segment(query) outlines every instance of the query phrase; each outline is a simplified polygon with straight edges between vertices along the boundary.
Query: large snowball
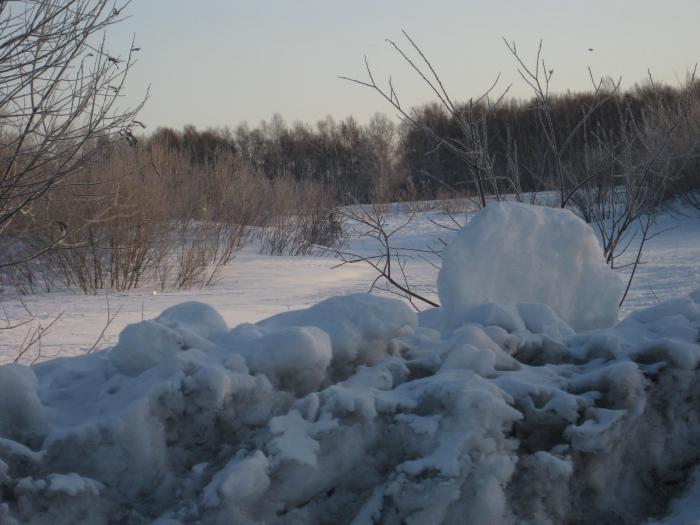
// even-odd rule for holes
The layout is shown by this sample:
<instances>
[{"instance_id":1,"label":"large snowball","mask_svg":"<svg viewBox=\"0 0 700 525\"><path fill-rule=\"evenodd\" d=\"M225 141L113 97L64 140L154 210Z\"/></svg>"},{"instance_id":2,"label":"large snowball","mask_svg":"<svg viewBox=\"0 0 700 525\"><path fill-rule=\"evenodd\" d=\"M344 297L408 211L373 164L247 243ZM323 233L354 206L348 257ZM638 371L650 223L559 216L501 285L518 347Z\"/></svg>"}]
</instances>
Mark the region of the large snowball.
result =
<instances>
[{"instance_id":1,"label":"large snowball","mask_svg":"<svg viewBox=\"0 0 700 525\"><path fill-rule=\"evenodd\" d=\"M451 245L445 250L438 280L439 294L446 322L453 327L462 325L470 306L487 301L503 304L542 303L551 307L557 314L577 331L611 326L616 322L619 302L624 289L622 279L606 265L598 242L591 228L568 210L503 202L491 204L476 215L471 222L460 231Z\"/></svg>"}]
</instances>

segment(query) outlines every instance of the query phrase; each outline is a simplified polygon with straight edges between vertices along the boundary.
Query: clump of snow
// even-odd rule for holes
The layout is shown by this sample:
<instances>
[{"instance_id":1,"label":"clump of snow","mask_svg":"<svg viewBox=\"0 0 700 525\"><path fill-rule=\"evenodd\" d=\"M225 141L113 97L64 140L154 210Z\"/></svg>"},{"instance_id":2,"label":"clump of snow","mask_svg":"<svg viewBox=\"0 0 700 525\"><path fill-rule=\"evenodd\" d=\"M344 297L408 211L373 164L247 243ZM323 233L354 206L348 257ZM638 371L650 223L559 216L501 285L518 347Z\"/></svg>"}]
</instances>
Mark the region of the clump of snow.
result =
<instances>
[{"instance_id":1,"label":"clump of snow","mask_svg":"<svg viewBox=\"0 0 700 525\"><path fill-rule=\"evenodd\" d=\"M109 356L110 361L117 370L126 375L136 376L157 365L168 357L172 357L184 349L184 343L181 334L155 321L148 320L140 323L129 325L120 333L118 343L111 351Z\"/></svg>"},{"instance_id":2,"label":"clump of snow","mask_svg":"<svg viewBox=\"0 0 700 525\"><path fill-rule=\"evenodd\" d=\"M33 446L40 444L49 427L45 408L38 396L38 383L35 373L31 368L16 364L10 364L0 367L0 437L6 437Z\"/></svg>"},{"instance_id":3,"label":"clump of snow","mask_svg":"<svg viewBox=\"0 0 700 525\"><path fill-rule=\"evenodd\" d=\"M327 299L305 310L281 313L257 324L264 329L278 329L291 326L315 326L327 332L331 339L333 355L333 367L338 373L345 374L359 364L374 364L393 352L390 344L393 338L413 333L417 323L417 316L405 303L398 301L368 294L354 294L347 296Z\"/></svg>"},{"instance_id":4,"label":"clump of snow","mask_svg":"<svg viewBox=\"0 0 700 525\"><path fill-rule=\"evenodd\" d=\"M618 306L623 290L621 279L605 264L600 246L590 226L567 210L505 202L491 204L477 214L444 251L438 282L440 300L448 326L462 325L468 307L488 301L504 305L523 303L539 303L548 305L561 318L577 331L609 327L617 320Z\"/></svg>"},{"instance_id":5,"label":"clump of snow","mask_svg":"<svg viewBox=\"0 0 700 525\"><path fill-rule=\"evenodd\" d=\"M87 493L95 496L99 495L100 490L104 488L102 484L94 480L80 476L74 472L67 474L51 474L47 477L46 490L49 492L60 493L64 493L70 496L76 496L80 494Z\"/></svg>"},{"instance_id":6,"label":"clump of snow","mask_svg":"<svg viewBox=\"0 0 700 525\"><path fill-rule=\"evenodd\" d=\"M226 332L228 328L227 324L221 316L215 309L208 305L197 301L189 301L166 309L154 320L172 329L178 329L182 331L187 331L197 336L207 339L211 339Z\"/></svg>"},{"instance_id":7,"label":"clump of snow","mask_svg":"<svg viewBox=\"0 0 700 525\"><path fill-rule=\"evenodd\" d=\"M251 372L264 374L276 387L301 393L307 393L318 389L326 377L326 373L332 358L331 342L328 334L314 326L302 326L285 328L266 334L249 342L249 346L231 349L240 352Z\"/></svg>"},{"instance_id":8,"label":"clump of snow","mask_svg":"<svg viewBox=\"0 0 700 525\"><path fill-rule=\"evenodd\" d=\"M271 481L267 474L269 464L267 458L261 451L257 450L247 457L243 458L234 458L222 469L213 476L212 481L204 487L202 495L202 504L208 508L222 506L231 507L234 513L239 505L252 506L257 503L256 498L260 496L269 488ZM233 514L232 518L237 514Z\"/></svg>"},{"instance_id":9,"label":"clump of snow","mask_svg":"<svg viewBox=\"0 0 700 525\"><path fill-rule=\"evenodd\" d=\"M189 348L196 348L207 351L215 346L208 340L227 334L228 327L220 314L210 306L199 302L190 301L166 309L155 319L129 325L120 333L118 342L109 355L110 360L116 369L127 375L136 376L151 368L169 357L174 357L180 352Z\"/></svg>"}]
</instances>

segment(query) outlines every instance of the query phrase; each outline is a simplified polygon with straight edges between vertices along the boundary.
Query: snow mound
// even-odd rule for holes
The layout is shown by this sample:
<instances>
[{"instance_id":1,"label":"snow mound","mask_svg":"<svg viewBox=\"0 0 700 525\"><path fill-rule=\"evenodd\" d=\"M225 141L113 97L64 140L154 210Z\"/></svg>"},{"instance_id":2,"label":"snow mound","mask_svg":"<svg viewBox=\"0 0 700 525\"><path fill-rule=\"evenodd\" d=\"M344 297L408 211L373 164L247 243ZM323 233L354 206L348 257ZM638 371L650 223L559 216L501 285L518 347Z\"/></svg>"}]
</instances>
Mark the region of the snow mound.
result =
<instances>
[{"instance_id":1,"label":"snow mound","mask_svg":"<svg viewBox=\"0 0 700 525\"><path fill-rule=\"evenodd\" d=\"M412 334L417 324L417 316L405 303L398 301L368 294L354 294L346 296L329 298L308 309L282 313L260 322L257 326L267 330L275 330L292 326L315 326L329 334L332 346L334 369L341 374L345 374L359 364L375 364L393 352L391 341L396 337Z\"/></svg>"},{"instance_id":2,"label":"snow mound","mask_svg":"<svg viewBox=\"0 0 700 525\"><path fill-rule=\"evenodd\" d=\"M575 333L550 307L540 304L500 305L486 302L464 311L466 324L450 331L433 330L430 314L424 326L401 302L362 295L334 298L307 309L226 330L215 311L193 303L168 310L155 319L127 327L113 350L26 367L8 364L0 368L0 523L161 523L219 523L265 524L341 523L434 524L605 523L614 515L616 523L634 524L668 515L671 524L692 515L700 451L700 376L700 294L692 294L636 313L613 328Z\"/></svg>"},{"instance_id":3,"label":"snow mound","mask_svg":"<svg viewBox=\"0 0 700 525\"><path fill-rule=\"evenodd\" d=\"M215 347L209 340L227 334L228 327L220 314L210 306L196 301L189 301L166 309L155 319L129 325L120 333L118 343L109 354L109 358L114 367L122 373L127 375L136 376L155 366L167 358L175 357L182 351L188 348L197 348L204 351Z\"/></svg>"},{"instance_id":4,"label":"snow mound","mask_svg":"<svg viewBox=\"0 0 700 525\"><path fill-rule=\"evenodd\" d=\"M126 375L136 376L157 365L165 359L173 356L185 348L182 335L154 320L148 320L143 322L129 325L120 333L118 343L109 354L109 358L114 367L122 373Z\"/></svg>"},{"instance_id":5,"label":"snow mound","mask_svg":"<svg viewBox=\"0 0 700 525\"><path fill-rule=\"evenodd\" d=\"M251 372L264 374L278 388L305 393L318 389L326 377L326 373L332 358L331 342L327 333L313 326L284 328L264 335L258 338L250 340L248 345L239 347L239 350Z\"/></svg>"},{"instance_id":6,"label":"snow mound","mask_svg":"<svg viewBox=\"0 0 700 525\"><path fill-rule=\"evenodd\" d=\"M488 301L503 305L514 305L520 303L535 303L546 304L562 319L577 331L610 327L616 322L619 302L623 292L623 282L605 263L600 246L591 228L568 210L504 202L490 204L476 215L469 224L462 229L443 253L442 266L438 279L438 290L447 326L454 327L461 325L472 306Z\"/></svg>"},{"instance_id":7,"label":"snow mound","mask_svg":"<svg viewBox=\"0 0 700 525\"><path fill-rule=\"evenodd\" d=\"M164 311L154 320L172 329L178 329L206 339L210 339L224 333L228 330L227 324L221 316L215 309L208 305L197 301L190 301L170 307Z\"/></svg>"}]
</instances>

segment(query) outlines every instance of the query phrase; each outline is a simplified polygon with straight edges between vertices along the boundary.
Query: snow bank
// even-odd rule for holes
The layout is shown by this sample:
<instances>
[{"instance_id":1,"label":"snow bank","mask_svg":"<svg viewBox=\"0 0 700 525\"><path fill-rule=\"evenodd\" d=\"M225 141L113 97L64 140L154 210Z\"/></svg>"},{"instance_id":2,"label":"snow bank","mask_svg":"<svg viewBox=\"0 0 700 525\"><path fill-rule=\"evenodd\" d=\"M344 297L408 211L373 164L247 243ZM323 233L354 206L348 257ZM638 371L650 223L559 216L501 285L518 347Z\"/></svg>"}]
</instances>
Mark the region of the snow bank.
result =
<instances>
[{"instance_id":1,"label":"snow bank","mask_svg":"<svg viewBox=\"0 0 700 525\"><path fill-rule=\"evenodd\" d=\"M27 367L9 364L0 368L0 490L5 499L0 505L1 523L347 523L601 523L613 515L618 523L637 523L669 513L668 524L687 517L697 483L682 491L700 455L699 294L642 310L611 329L576 333L546 305L501 306L488 302L465 309L467 324L442 333L419 323L402 302L365 295L337 297L308 309L228 330L212 309L200 304L183 305L124 330L118 344L109 351ZM681 498L668 506L674 493Z\"/></svg>"},{"instance_id":2,"label":"snow bank","mask_svg":"<svg viewBox=\"0 0 700 525\"><path fill-rule=\"evenodd\" d=\"M449 326L461 325L470 306L488 301L504 305L523 303L539 303L549 305L556 314L576 330L610 327L616 322L619 302L623 291L623 285L619 277L605 265L601 249L591 228L568 210L502 202L490 204L473 218L444 252L438 282L440 300Z\"/></svg>"},{"instance_id":3,"label":"snow bank","mask_svg":"<svg viewBox=\"0 0 700 525\"><path fill-rule=\"evenodd\" d=\"M603 268L582 224L558 210L533 211L513 204L489 207L448 252L440 284L445 308L416 316L403 302L362 294L331 298L310 308L229 329L216 311L200 303L185 303L125 329L114 348L76 358L54 360L31 368L8 364L0 368L0 523L286 524L327 523L376 524L550 524L641 523L651 520L677 524L695 515L700 451L700 292L637 312L614 327L583 331L581 327L611 324L620 284ZM509 241L535 283L516 278L514 261L491 261L516 290L501 303L474 298L473 290L506 293L499 283L472 282L457 259L488 247L477 227L482 220L485 231ZM557 252L569 234L576 249ZM481 254L473 263L486 269L487 257ZM567 321L582 316L577 333ZM501 229L490 229L489 213ZM537 276L542 268L549 272L548 280ZM533 226L527 233L521 227L526 220ZM542 247L536 255L520 252ZM599 305L586 286L598 293Z\"/></svg>"}]
</instances>

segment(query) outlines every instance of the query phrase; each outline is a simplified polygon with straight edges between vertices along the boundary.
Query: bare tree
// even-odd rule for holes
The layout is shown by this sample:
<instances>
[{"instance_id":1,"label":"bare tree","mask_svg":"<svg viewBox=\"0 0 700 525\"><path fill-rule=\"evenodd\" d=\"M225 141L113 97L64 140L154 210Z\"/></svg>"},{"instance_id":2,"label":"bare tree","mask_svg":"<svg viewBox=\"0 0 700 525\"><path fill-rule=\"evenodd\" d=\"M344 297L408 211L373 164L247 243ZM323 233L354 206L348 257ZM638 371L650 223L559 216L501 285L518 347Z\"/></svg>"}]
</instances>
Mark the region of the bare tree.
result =
<instances>
[{"instance_id":1,"label":"bare tree","mask_svg":"<svg viewBox=\"0 0 700 525\"><path fill-rule=\"evenodd\" d=\"M491 195L498 199L500 195L497 178L495 174L493 157L490 153L488 143L487 111L483 107L492 108L500 104L509 90L510 86L493 98L499 80L499 76L480 96L471 99L465 104L459 104L450 97L440 77L428 58L406 31L402 31L414 56L392 40L386 40L436 96L440 104L460 127L461 139L456 139L439 134L418 117L414 110L404 107L400 101L395 87L390 78L386 87L382 87L377 83L368 61L365 56L366 81L343 76L339 78L373 89L395 109L403 121L421 130L440 147L444 147L458 158L465 166L467 179L471 181L477 193L480 205L485 207L487 195ZM425 173L429 177L434 174Z\"/></svg>"},{"instance_id":2,"label":"bare tree","mask_svg":"<svg viewBox=\"0 0 700 525\"><path fill-rule=\"evenodd\" d=\"M367 206L359 206L347 208L340 212L348 222L360 228L360 237L372 239L377 243L377 252L372 255L362 255L345 248L337 248L334 252L341 262L337 264L334 268L350 264L363 263L368 265L376 271L377 275L370 285L369 292L376 290L381 290L407 299L415 309L419 310L416 301L436 308L440 305L419 292L411 284L406 271L406 264L411 258L419 257L433 265L423 254L437 255L437 251L428 249L422 250L407 248L399 248L393 244L393 237L414 220L414 213L409 214L405 221L393 228L389 227L384 207L380 205Z\"/></svg>"},{"instance_id":3,"label":"bare tree","mask_svg":"<svg viewBox=\"0 0 700 525\"><path fill-rule=\"evenodd\" d=\"M124 55L113 54L106 48L106 30L123 19L122 11L129 4L128 0L118 4L108 0L0 0L0 241L3 245L0 269L27 262L61 243L67 234L65 223L57 216L48 223L37 221L33 212L43 201L51 199L53 190L71 183L71 177L87 167L113 139L122 138L135 143L132 128L143 125L134 119L143 102L132 109L124 109L119 106L128 73L134 62L134 53L139 50L132 45ZM48 243L30 251L19 249L23 235L36 230L53 230Z\"/></svg>"},{"instance_id":4,"label":"bare tree","mask_svg":"<svg viewBox=\"0 0 700 525\"><path fill-rule=\"evenodd\" d=\"M559 137L552 109L552 98L550 87L554 70L548 67L542 55L542 40L539 44L534 65L528 66L518 51L515 42L509 42L504 38L504 43L518 64L518 74L532 90L534 97L534 108L537 113L539 124L548 148L553 158L560 197L560 204L562 208L566 207L569 201L583 186L591 181L593 177L576 180L570 173L563 159L564 155L576 136L600 107L618 92L621 80L614 81L608 86L604 78L596 80L590 68L588 72L593 88L593 99L591 104L584 108L581 116L564 137Z\"/></svg>"}]
</instances>

